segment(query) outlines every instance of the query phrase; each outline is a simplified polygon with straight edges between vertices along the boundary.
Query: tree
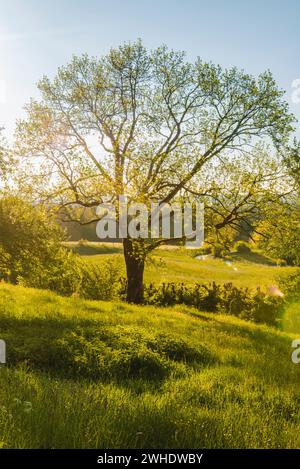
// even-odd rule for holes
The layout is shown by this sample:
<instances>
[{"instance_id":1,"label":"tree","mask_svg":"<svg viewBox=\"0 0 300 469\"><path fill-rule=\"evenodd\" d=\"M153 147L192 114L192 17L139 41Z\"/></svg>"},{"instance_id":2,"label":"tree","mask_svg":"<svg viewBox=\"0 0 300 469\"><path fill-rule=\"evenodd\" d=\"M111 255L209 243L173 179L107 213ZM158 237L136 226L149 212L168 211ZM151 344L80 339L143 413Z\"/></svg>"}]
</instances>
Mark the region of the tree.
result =
<instances>
[{"instance_id":1,"label":"tree","mask_svg":"<svg viewBox=\"0 0 300 469\"><path fill-rule=\"evenodd\" d=\"M294 139L292 144L284 145L280 151L283 164L282 167L284 173L281 177L281 185L286 186L286 193L281 197L273 197L269 195L267 203L263 205L254 236L255 240L262 249L272 256L283 260L292 265L300 265L300 163L300 143ZM278 195L278 189L275 194Z\"/></svg>"},{"instance_id":2,"label":"tree","mask_svg":"<svg viewBox=\"0 0 300 469\"><path fill-rule=\"evenodd\" d=\"M286 201L275 205L273 208L269 207L269 211L265 215L262 220L258 225L255 240L262 249L274 258L285 260L290 265L300 265L300 210L299 197L298 200L294 196L293 200Z\"/></svg>"},{"instance_id":3,"label":"tree","mask_svg":"<svg viewBox=\"0 0 300 469\"><path fill-rule=\"evenodd\" d=\"M41 200L54 202L63 207L65 214L67 207L97 207L108 194L114 204L118 196L126 194L129 200L145 202L153 199L165 203L194 194L209 198L212 187L206 187L203 193L198 187L207 167L213 168L231 155L250 155L253 144L263 139L278 150L287 141L292 130L293 118L270 72L264 72L257 79L235 68L224 70L219 66L198 59L193 63L186 62L184 53L169 50L164 46L149 52L138 42L123 45L100 58L74 57L70 64L60 68L52 82L45 76L38 84L42 100L32 100L27 106L27 118L18 123L17 146L20 155L38 159L38 170L31 164L31 173L34 183L34 194ZM128 282L127 301L139 303L143 296L143 272L146 254L160 244L161 240L124 238L123 243ZM221 225L230 224L233 217L228 217Z\"/></svg>"},{"instance_id":4,"label":"tree","mask_svg":"<svg viewBox=\"0 0 300 469\"><path fill-rule=\"evenodd\" d=\"M65 237L63 230L58 225L54 217L49 211L42 207L35 206L18 198L18 197L6 195L0 199L0 278L13 283L18 283L20 279L27 279L34 275L35 279L42 277L48 272L58 269L60 261L67 257L67 252L63 249L61 244ZM58 275L62 278L63 272L62 267ZM36 279L36 287L38 283Z\"/></svg>"},{"instance_id":5,"label":"tree","mask_svg":"<svg viewBox=\"0 0 300 469\"><path fill-rule=\"evenodd\" d=\"M206 210L205 221L206 243L211 244L221 244L226 250L232 246L237 237L241 237L253 239L253 235L259 231L259 224L266 218L270 219L273 215L275 210L284 203L286 207L292 210L295 204L294 199L297 192L295 180L290 174L290 170L284 165L280 155L271 153L271 149L263 144L255 146L250 154L240 154L222 158L222 164L208 164L206 168L206 179L201 175L198 185L202 193L206 194Z\"/></svg>"}]
</instances>

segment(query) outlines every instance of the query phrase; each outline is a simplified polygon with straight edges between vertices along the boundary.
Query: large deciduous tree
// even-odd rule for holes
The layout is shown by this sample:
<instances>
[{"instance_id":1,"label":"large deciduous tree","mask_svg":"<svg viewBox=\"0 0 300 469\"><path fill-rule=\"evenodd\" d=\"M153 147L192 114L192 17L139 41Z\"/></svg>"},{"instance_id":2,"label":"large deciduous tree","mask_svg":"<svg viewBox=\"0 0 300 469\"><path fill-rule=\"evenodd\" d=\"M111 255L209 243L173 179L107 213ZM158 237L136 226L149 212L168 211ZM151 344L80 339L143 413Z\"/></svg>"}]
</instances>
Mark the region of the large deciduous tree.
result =
<instances>
[{"instance_id":1,"label":"large deciduous tree","mask_svg":"<svg viewBox=\"0 0 300 469\"><path fill-rule=\"evenodd\" d=\"M270 72L264 72L257 78L235 68L224 70L219 66L198 59L193 63L187 62L184 53L170 50L164 46L148 52L140 41L132 43L127 43L99 58L84 56L74 58L68 65L61 67L53 81L45 77L38 84L41 100L32 100L27 106L27 117L18 123L17 140L20 154L36 158L39 166L31 166L35 194L40 200L53 201L66 209L73 206L96 208L108 194L114 204L119 195L126 194L129 200L145 202L154 199L166 204L189 194L199 195L211 201L215 194L220 213L218 222L221 227L236 220L236 215L243 205L241 197L222 213L226 193L218 194L212 177L209 188L204 182L206 168L212 171L230 157L246 161L253 159L252 148L262 139L277 149L287 141L292 130L293 118ZM126 237L123 242L128 281L127 294L128 301L140 303L143 293L143 268L146 254L157 246L162 240L134 240Z\"/></svg>"}]
</instances>

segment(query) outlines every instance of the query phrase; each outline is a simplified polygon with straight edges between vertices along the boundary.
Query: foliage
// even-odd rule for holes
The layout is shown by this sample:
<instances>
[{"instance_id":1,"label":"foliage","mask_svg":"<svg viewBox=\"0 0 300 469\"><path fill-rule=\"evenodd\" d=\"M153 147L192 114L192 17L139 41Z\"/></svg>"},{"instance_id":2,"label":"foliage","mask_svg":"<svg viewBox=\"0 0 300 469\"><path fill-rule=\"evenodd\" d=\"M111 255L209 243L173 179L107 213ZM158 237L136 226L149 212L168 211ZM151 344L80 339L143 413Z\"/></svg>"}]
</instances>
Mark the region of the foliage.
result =
<instances>
[{"instance_id":1,"label":"foliage","mask_svg":"<svg viewBox=\"0 0 300 469\"><path fill-rule=\"evenodd\" d=\"M81 273L81 268L79 259L64 249L60 249L52 260L46 264L40 263L34 266L29 272L25 272L19 276L17 284L18 282L25 286L51 290L57 293L65 296L69 296L75 293L77 293L80 287Z\"/></svg>"},{"instance_id":2,"label":"foliage","mask_svg":"<svg viewBox=\"0 0 300 469\"><path fill-rule=\"evenodd\" d=\"M114 261L109 259L98 264L91 264L77 256L65 251L61 251L61 257L57 257L55 265L50 267L46 266L39 270L35 269L30 274L21 278L19 283L21 283L25 286L52 290L61 295L68 296L73 295L92 300L106 300L113 299L116 295L117 288L119 283L119 273L118 266Z\"/></svg>"},{"instance_id":3,"label":"foliage","mask_svg":"<svg viewBox=\"0 0 300 469\"><path fill-rule=\"evenodd\" d=\"M61 242L64 238L64 233L58 225L50 212L37 206L35 207L16 197L8 196L0 200L0 218L1 278L16 283L24 279L36 278L41 288L44 284L46 278L51 282L51 277L57 269L63 270L61 266L65 261L65 251L61 246Z\"/></svg>"},{"instance_id":4,"label":"foliage","mask_svg":"<svg viewBox=\"0 0 300 469\"><path fill-rule=\"evenodd\" d=\"M268 70L256 78L236 68L225 69L199 58L193 63L187 61L184 53L169 50L165 45L150 52L139 42L126 43L99 58L82 55L59 69L53 80L45 77L39 82L40 100L31 100L26 107L26 118L18 122L16 151L23 157L23 171L33 175L30 193L42 200L51 200L60 205L62 215L86 223L94 221L96 207L108 196L108 200L115 208L119 195L127 194L128 200L149 203L152 198L163 203L188 200L193 195L207 202L207 210L211 212L212 231L221 230L229 225L236 229L244 218L255 210L261 191L271 191L272 181L279 179L276 170L271 179L265 164L269 150L262 152L261 143L266 141L271 149L279 150L287 141L293 129L294 118L283 98L283 93ZM161 243L161 239L151 239L150 234L147 241L139 239L139 248L132 249L132 242L124 242L124 254L127 267L128 301L141 301L144 261L147 254ZM29 171L26 163L28 155L39 160L36 171ZM91 220L85 220L86 209L91 215ZM27 191L28 187L21 184L21 191ZM139 252L135 263L133 252ZM226 233L226 241L233 235ZM260 169L252 175L255 167ZM99 142L98 147L90 143Z\"/></svg>"},{"instance_id":5,"label":"foliage","mask_svg":"<svg viewBox=\"0 0 300 469\"><path fill-rule=\"evenodd\" d=\"M259 289L252 291L247 288L239 288L230 283L218 285L214 282L211 284L196 284L192 285L171 283L165 283L157 286L153 284L144 287L145 295L145 303L163 306L172 306L178 304L184 304L204 311L215 312L219 311L257 322L263 322L274 325L279 318L283 305L283 300L279 297L273 297Z\"/></svg>"},{"instance_id":6,"label":"foliage","mask_svg":"<svg viewBox=\"0 0 300 469\"><path fill-rule=\"evenodd\" d=\"M280 286L289 300L300 299L300 271L298 268L298 270L294 272L288 276L282 279L280 279Z\"/></svg>"},{"instance_id":7,"label":"foliage","mask_svg":"<svg viewBox=\"0 0 300 469\"><path fill-rule=\"evenodd\" d=\"M85 260L81 260L80 265L80 285L77 290L78 295L86 299L99 300L108 300L113 298L116 296L116 292L119 281L119 269L117 264L113 260L109 259L98 265L89 263Z\"/></svg>"},{"instance_id":8,"label":"foliage","mask_svg":"<svg viewBox=\"0 0 300 469\"><path fill-rule=\"evenodd\" d=\"M262 220L257 227L257 233L255 236L255 240L260 248L273 257L283 259L290 265L300 265L300 226L299 217L300 213L299 206L299 198L293 198L293 203L287 204L281 204L271 210L270 207Z\"/></svg>"},{"instance_id":9,"label":"foliage","mask_svg":"<svg viewBox=\"0 0 300 469\"><path fill-rule=\"evenodd\" d=\"M33 206L15 197L7 197L0 199L0 278L13 283L20 283L26 286L52 290L62 295L69 296L74 294L91 299L111 299L114 295L118 278L118 268L112 260L108 259L100 265L91 265L86 261L62 246L62 242L65 238L64 233L57 223L55 218L50 211L37 206Z\"/></svg>"}]
</instances>

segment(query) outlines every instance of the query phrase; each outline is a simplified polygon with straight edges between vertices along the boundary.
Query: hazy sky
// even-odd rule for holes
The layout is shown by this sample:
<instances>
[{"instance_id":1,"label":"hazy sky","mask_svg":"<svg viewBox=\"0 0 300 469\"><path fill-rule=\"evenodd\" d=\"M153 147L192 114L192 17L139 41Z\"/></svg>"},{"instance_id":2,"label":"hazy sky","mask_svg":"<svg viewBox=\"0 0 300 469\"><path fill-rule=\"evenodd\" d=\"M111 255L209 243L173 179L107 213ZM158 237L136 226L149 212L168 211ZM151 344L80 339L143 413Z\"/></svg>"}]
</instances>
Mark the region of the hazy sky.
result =
<instances>
[{"instance_id":1,"label":"hazy sky","mask_svg":"<svg viewBox=\"0 0 300 469\"><path fill-rule=\"evenodd\" d=\"M86 52L93 55L103 54L112 46L116 46L124 41L142 38L146 46L152 48L164 43L172 48L186 51L190 60L198 56L227 67L236 65L255 75L266 69L270 69L281 87L287 91L286 99L291 102L291 82L300 77L300 56L299 52L300 40L300 0L294 0L206 0L113 0L109 1L97 0L0 0L0 125L4 125L11 135L15 119L22 115L22 108L31 96L37 96L36 83L43 75L53 76L59 66L64 64L75 54ZM291 104L291 108L300 121L300 104Z\"/></svg>"}]
</instances>

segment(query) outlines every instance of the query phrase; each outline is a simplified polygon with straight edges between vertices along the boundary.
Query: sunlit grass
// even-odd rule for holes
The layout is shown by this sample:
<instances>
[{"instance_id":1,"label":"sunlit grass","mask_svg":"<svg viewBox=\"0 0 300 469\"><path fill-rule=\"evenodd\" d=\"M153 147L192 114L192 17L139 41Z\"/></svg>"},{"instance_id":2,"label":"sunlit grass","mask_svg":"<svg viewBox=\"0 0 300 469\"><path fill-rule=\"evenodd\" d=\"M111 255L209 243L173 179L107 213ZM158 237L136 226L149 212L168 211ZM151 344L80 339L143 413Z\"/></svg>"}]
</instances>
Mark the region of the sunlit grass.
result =
<instances>
[{"instance_id":1,"label":"sunlit grass","mask_svg":"<svg viewBox=\"0 0 300 469\"><path fill-rule=\"evenodd\" d=\"M300 447L299 384L299 370L291 361L291 341L294 335L261 325L242 321L231 316L198 312L187 307L164 308L130 306L118 303L84 301L80 299L58 297L54 293L2 284L0 288L0 337L7 342L8 364L0 369L0 443L2 447L33 448L107 448L120 447L177 448L236 447L294 448ZM84 366L92 370L107 370L111 363L101 361L101 355L113 352L118 353L117 367L124 371L124 363L131 357L135 357L137 343L143 352L142 358L145 374L135 376L137 370L133 367L127 377L120 378L117 373L110 378L101 373L87 378L77 362L85 357ZM155 357L167 362L167 373L161 376L151 375L153 363L148 342L155 339L160 348ZM74 331L85 333L87 342L75 355L67 346ZM177 339L177 358L166 358L162 348L164 337ZM213 359L206 360L189 358L184 354L190 350L202 354L205 349ZM114 339L117 330L124 344L133 344L123 356ZM95 354L90 355L88 344L93 344ZM60 361L61 346L65 354ZM102 350L96 362L97 350Z\"/></svg>"},{"instance_id":2,"label":"sunlit grass","mask_svg":"<svg viewBox=\"0 0 300 469\"><path fill-rule=\"evenodd\" d=\"M292 303L286 306L282 320L281 325L282 323L282 329L285 331L298 334L298 337L300 337L300 303L298 302L292 302Z\"/></svg>"},{"instance_id":3,"label":"sunlit grass","mask_svg":"<svg viewBox=\"0 0 300 469\"><path fill-rule=\"evenodd\" d=\"M229 255L227 260L221 259L215 259L208 255L205 259L198 259L193 257L190 251L172 246L162 248L154 251L150 259L146 264L145 273L145 283L154 282L158 283L165 282L202 283L214 281L218 283L232 282L238 286L241 286L253 288L260 287L264 288L278 283L278 278L287 276L296 270L292 267L279 267L272 264L271 260L255 252L251 254L239 255L233 254ZM73 249L83 255L92 263L100 263L108 257L114 258L119 265L121 273L125 276L125 268L121 244L115 243L88 243L87 245L78 247L78 243L72 243Z\"/></svg>"}]
</instances>

